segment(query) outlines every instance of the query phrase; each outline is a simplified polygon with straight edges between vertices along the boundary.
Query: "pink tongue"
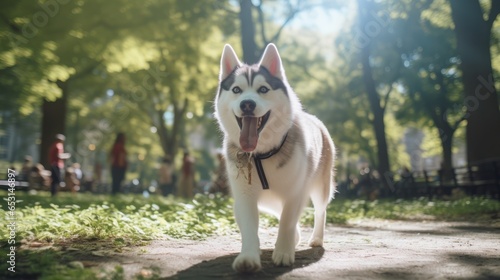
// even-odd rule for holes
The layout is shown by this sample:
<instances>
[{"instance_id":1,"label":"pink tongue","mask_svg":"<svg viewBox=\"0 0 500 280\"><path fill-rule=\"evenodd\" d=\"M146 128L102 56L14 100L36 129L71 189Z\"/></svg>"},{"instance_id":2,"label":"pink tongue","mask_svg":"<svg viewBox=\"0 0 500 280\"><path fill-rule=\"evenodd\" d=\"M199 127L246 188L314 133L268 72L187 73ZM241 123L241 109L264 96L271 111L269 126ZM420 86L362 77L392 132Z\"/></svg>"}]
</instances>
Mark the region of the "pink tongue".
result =
<instances>
[{"instance_id":1,"label":"pink tongue","mask_svg":"<svg viewBox=\"0 0 500 280\"><path fill-rule=\"evenodd\" d=\"M242 128L240 134L240 145L242 149L246 152L251 152L256 148L259 136L257 130L257 124L258 118L254 117L243 117L242 122Z\"/></svg>"}]
</instances>

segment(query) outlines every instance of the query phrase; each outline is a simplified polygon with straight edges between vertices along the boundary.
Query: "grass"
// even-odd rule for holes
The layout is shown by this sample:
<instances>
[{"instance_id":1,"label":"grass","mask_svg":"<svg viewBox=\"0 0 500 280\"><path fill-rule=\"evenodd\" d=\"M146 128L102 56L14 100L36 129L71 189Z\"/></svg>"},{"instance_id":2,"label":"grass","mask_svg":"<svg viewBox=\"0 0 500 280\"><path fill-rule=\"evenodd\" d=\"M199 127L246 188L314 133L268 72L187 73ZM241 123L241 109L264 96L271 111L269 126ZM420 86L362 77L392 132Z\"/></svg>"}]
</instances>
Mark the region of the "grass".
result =
<instances>
[{"instance_id":1,"label":"grass","mask_svg":"<svg viewBox=\"0 0 500 280\"><path fill-rule=\"evenodd\" d=\"M332 213L332 207L328 212L328 221L333 222L346 222L353 219L360 218L393 219L391 220L420 220L424 219L435 220L474 221L477 222L490 220L493 218L498 218L500 213L500 201L481 197L466 197L457 200L445 201L440 200L430 201L426 198L422 198L408 201L404 200L378 200L374 201L356 200L342 201L338 209L341 213Z\"/></svg>"},{"instance_id":2,"label":"grass","mask_svg":"<svg viewBox=\"0 0 500 280\"><path fill-rule=\"evenodd\" d=\"M127 195L112 197L101 195L61 193L58 197L52 198L46 193L31 194L18 192L16 196L16 254L17 258L16 269L21 272L17 277L44 279L123 279L123 270L119 267L110 272L97 272L93 269L83 268L79 265L72 265L76 258L68 252L75 250L86 252L94 252L103 248L119 252L129 246L142 245L151 240L165 238L202 239L213 235L230 233L237 230L233 216L231 199L218 196L208 196L198 195L192 200L186 200L153 196L148 198L136 195ZM500 216L500 201L484 198L468 198L451 201L432 201L421 199L409 201L399 200L387 200L373 201L336 199L330 204L327 215L327 223L342 224L357 219L371 218L408 220L419 219L487 221ZM3 225L0 229L0 255L5 257L8 252L9 229ZM313 225L313 209L307 208L301 220L303 225ZM51 245L49 250L19 249L27 244ZM273 226L277 224L276 218L265 215L261 219L262 226ZM7 270L8 264L2 260L0 264L0 276L9 276ZM0 215L4 217L7 213L7 201L2 201ZM0 192L0 196L6 200L7 192ZM153 278L158 274L153 273L145 278ZM139 274L138 279L145 277ZM65 252L58 248L66 248Z\"/></svg>"},{"instance_id":3,"label":"grass","mask_svg":"<svg viewBox=\"0 0 500 280\"><path fill-rule=\"evenodd\" d=\"M75 239L84 240L105 239L122 240L134 244L140 242L168 236L175 238L201 239L216 233L223 233L235 228L231 206L227 199L219 197L197 196L195 200L188 201L171 198L155 197L147 198L132 195L112 197L100 195L62 193L54 199L46 193L31 195L19 192L16 196L16 212L18 232L18 236L25 241L57 242ZM0 239L5 241L8 233L6 228L0 228ZM4 202L0 215L4 215L8 203Z\"/></svg>"}]
</instances>

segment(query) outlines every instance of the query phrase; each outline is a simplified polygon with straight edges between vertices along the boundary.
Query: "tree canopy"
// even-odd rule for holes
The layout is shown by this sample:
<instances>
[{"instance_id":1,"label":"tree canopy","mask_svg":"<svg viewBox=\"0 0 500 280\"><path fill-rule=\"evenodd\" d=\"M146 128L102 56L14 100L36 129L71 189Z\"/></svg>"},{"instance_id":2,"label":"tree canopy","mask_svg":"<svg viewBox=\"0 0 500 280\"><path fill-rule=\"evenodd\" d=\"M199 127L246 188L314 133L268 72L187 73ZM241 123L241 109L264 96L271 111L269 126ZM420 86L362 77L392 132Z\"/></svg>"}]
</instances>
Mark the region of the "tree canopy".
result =
<instances>
[{"instance_id":1,"label":"tree canopy","mask_svg":"<svg viewBox=\"0 0 500 280\"><path fill-rule=\"evenodd\" d=\"M500 23L496 19L500 9L498 1L421 0L417 1L361 0L355 2L283 0L275 1L196 1L158 0L136 1L119 0L103 1L91 0L69 1L64 0L28 1L4 0L0 17L0 136L14 131L22 140L3 149L16 148L16 153L3 153L5 161L17 161L37 147L39 161L45 163L48 146L57 132L68 136L67 148L74 156L71 160L82 162L89 170L97 161L104 165L115 133L125 131L128 135L131 161L138 162L136 173L153 168L160 157L167 156L174 158L185 149L194 149L200 159L199 166L211 168L210 156L220 144L220 136L212 116L212 101L216 90L220 54L225 43L231 43L249 64L256 61L267 43L274 42L280 49L289 81L305 105L306 110L319 116L327 125L338 148L340 173L363 163L375 167L384 177L405 166L425 168L424 163L410 164L416 156L438 156L443 168L452 168L454 152L465 143L469 162L499 157L500 117L498 100ZM409 138L415 131L426 135L409 151ZM303 18L310 22L317 21L319 27L310 28ZM210 176L205 169L202 176Z\"/></svg>"}]
</instances>

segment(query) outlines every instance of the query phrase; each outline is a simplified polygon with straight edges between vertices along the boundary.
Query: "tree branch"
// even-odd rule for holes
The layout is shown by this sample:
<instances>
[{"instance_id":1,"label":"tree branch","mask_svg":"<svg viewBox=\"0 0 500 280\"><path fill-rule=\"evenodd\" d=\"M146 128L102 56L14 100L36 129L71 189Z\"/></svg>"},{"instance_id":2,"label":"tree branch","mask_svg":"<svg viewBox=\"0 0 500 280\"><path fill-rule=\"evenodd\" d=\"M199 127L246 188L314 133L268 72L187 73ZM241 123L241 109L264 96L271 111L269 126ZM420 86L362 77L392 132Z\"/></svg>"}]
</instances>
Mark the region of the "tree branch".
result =
<instances>
[{"instance_id":1,"label":"tree branch","mask_svg":"<svg viewBox=\"0 0 500 280\"><path fill-rule=\"evenodd\" d=\"M265 37L262 38L266 45L270 42L276 42L279 38L282 32L287 25L300 13L318 7L324 7L324 4L320 3L321 4L313 4L306 6L302 6L303 1L299 0L295 6L293 6L288 0L287 3L290 13L289 14L278 30L272 37L268 42L265 38ZM264 29L264 25L261 25L261 28ZM259 7L262 3L262 0L259 5ZM260 13L259 16L259 20L261 20L260 17ZM261 12L260 10L259 13ZM262 21L263 23L263 18Z\"/></svg>"},{"instance_id":2,"label":"tree branch","mask_svg":"<svg viewBox=\"0 0 500 280\"><path fill-rule=\"evenodd\" d=\"M105 28L109 30L114 30L133 29L140 28L148 25L149 24L154 23L156 19L152 17L148 17L146 21L141 21L139 25L137 22L129 22L118 24L113 24L103 19L101 19L95 23L94 28L98 28L100 27Z\"/></svg>"},{"instance_id":3,"label":"tree branch","mask_svg":"<svg viewBox=\"0 0 500 280\"><path fill-rule=\"evenodd\" d=\"M467 112L466 114L465 112L462 117L454 123L452 127L453 131L456 131L461 123L466 120L467 120L468 116Z\"/></svg>"},{"instance_id":4,"label":"tree branch","mask_svg":"<svg viewBox=\"0 0 500 280\"><path fill-rule=\"evenodd\" d=\"M486 22L487 26L488 26L488 30L492 30L491 29L496 18L500 13L500 1L496 0L491 0L491 7L489 12L488 19Z\"/></svg>"},{"instance_id":5,"label":"tree branch","mask_svg":"<svg viewBox=\"0 0 500 280\"><path fill-rule=\"evenodd\" d=\"M383 103L384 104L381 104L382 109L384 112L386 108L389 101L390 94L393 88L393 84L395 81L389 84L389 88L384 96Z\"/></svg>"},{"instance_id":6,"label":"tree branch","mask_svg":"<svg viewBox=\"0 0 500 280\"><path fill-rule=\"evenodd\" d=\"M104 59L101 58L93 63L92 63L82 70L73 75L69 77L67 81L69 81L81 78L83 76L87 75L104 62ZM101 48L97 53L96 57L102 57L102 55L105 51L106 50L108 45L111 42L107 41L109 42L103 44Z\"/></svg>"},{"instance_id":7,"label":"tree branch","mask_svg":"<svg viewBox=\"0 0 500 280\"><path fill-rule=\"evenodd\" d=\"M300 68L303 72L302 73L307 75L308 77L322 83L326 82L324 80L319 78L315 75L311 74L309 70L306 65L302 64L297 61L291 60L284 58L281 59L288 65L295 65L295 66Z\"/></svg>"},{"instance_id":8,"label":"tree branch","mask_svg":"<svg viewBox=\"0 0 500 280\"><path fill-rule=\"evenodd\" d=\"M392 79L389 81L391 81L389 84L389 88L384 97L384 101L382 105L381 103L381 108L384 113L389 101L390 94L393 88L393 84L399 79L399 72L401 68L401 63L398 63L398 67L397 68L395 72L394 70L394 75Z\"/></svg>"},{"instance_id":9,"label":"tree branch","mask_svg":"<svg viewBox=\"0 0 500 280\"><path fill-rule=\"evenodd\" d=\"M101 64L102 64L104 60L101 59L89 65L85 68L79 72L69 77L67 81L78 79L90 73Z\"/></svg>"},{"instance_id":10,"label":"tree branch","mask_svg":"<svg viewBox=\"0 0 500 280\"><path fill-rule=\"evenodd\" d=\"M158 133L160 140L162 149L165 155L169 155L168 144L169 131L167 127L163 118L164 112L163 110L156 110L157 116L159 120Z\"/></svg>"},{"instance_id":11,"label":"tree branch","mask_svg":"<svg viewBox=\"0 0 500 280\"><path fill-rule=\"evenodd\" d=\"M18 34L22 34L22 32L21 28L9 20L5 15L1 14L0 17L5 24L15 33Z\"/></svg>"},{"instance_id":12,"label":"tree branch","mask_svg":"<svg viewBox=\"0 0 500 280\"><path fill-rule=\"evenodd\" d=\"M233 8L232 7L231 5L227 5L227 2L225 1L216 1L212 4L214 5L214 10L224 11L226 13L237 17L239 12Z\"/></svg>"},{"instance_id":13,"label":"tree branch","mask_svg":"<svg viewBox=\"0 0 500 280\"><path fill-rule=\"evenodd\" d=\"M262 0L258 3L260 4L255 5L256 8L258 12L258 16L260 27L260 31L262 39L262 40L266 46L269 42L266 38L268 38L267 37L265 33L265 25L264 14L262 8L262 2L263 2Z\"/></svg>"},{"instance_id":14,"label":"tree branch","mask_svg":"<svg viewBox=\"0 0 500 280\"><path fill-rule=\"evenodd\" d=\"M419 16L424 10L427 10L434 1L435 0L428 0L421 2L417 1L411 2L412 10L416 12ZM420 4L422 5L417 5Z\"/></svg>"},{"instance_id":15,"label":"tree branch","mask_svg":"<svg viewBox=\"0 0 500 280\"><path fill-rule=\"evenodd\" d=\"M294 18L297 13L297 11L295 10L288 16L284 22L280 27L273 37L271 39L269 42L274 42L278 40L283 30L290 21Z\"/></svg>"}]
</instances>

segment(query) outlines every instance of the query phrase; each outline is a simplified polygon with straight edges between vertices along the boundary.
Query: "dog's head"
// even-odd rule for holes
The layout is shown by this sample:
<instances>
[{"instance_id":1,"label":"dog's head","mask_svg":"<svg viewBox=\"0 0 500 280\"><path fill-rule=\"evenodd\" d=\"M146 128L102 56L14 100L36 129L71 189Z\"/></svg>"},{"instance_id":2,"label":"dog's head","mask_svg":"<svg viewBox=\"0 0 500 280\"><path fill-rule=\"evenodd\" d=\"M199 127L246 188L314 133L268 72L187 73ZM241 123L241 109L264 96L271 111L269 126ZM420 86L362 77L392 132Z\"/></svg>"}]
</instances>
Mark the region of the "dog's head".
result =
<instances>
[{"instance_id":1,"label":"dog's head","mask_svg":"<svg viewBox=\"0 0 500 280\"><path fill-rule=\"evenodd\" d=\"M266 152L279 145L292 124L292 115L294 104L299 104L294 94L288 85L277 48L274 44L269 44L266 48L259 64L249 65L241 63L230 45L225 46L222 54L218 93L215 102L215 114L227 140L235 144L239 143L241 149L245 152Z\"/></svg>"}]
</instances>

